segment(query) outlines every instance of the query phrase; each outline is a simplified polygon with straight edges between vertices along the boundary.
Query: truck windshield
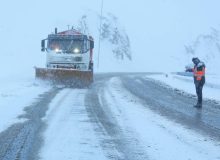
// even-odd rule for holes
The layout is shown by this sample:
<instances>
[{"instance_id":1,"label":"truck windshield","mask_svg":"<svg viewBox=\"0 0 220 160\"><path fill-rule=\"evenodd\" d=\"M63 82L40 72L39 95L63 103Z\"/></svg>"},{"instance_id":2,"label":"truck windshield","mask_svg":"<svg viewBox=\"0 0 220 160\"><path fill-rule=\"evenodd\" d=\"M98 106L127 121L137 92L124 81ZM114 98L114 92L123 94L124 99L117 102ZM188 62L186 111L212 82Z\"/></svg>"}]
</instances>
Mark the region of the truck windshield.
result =
<instances>
[{"instance_id":1,"label":"truck windshield","mask_svg":"<svg viewBox=\"0 0 220 160\"><path fill-rule=\"evenodd\" d=\"M51 50L53 50L57 52L60 52L72 54L86 53L88 51L88 47L87 46L86 40L82 41L84 40L67 40L63 39L65 40L56 39L52 39L48 41L48 48Z\"/></svg>"}]
</instances>

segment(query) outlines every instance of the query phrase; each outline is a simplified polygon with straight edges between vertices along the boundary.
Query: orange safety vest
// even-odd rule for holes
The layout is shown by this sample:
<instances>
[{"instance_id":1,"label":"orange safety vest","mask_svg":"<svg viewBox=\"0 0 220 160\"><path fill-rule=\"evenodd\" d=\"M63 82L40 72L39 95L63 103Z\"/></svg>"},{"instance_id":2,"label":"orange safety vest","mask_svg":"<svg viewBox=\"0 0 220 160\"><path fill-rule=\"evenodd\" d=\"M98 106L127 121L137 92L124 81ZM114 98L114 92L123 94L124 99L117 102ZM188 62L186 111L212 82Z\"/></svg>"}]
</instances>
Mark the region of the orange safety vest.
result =
<instances>
[{"instance_id":1,"label":"orange safety vest","mask_svg":"<svg viewBox=\"0 0 220 160\"><path fill-rule=\"evenodd\" d=\"M197 67L196 66L193 70L194 74L194 77L196 77L196 80L200 81L202 78L202 76L205 76L205 67L203 67L202 71L197 71Z\"/></svg>"}]
</instances>

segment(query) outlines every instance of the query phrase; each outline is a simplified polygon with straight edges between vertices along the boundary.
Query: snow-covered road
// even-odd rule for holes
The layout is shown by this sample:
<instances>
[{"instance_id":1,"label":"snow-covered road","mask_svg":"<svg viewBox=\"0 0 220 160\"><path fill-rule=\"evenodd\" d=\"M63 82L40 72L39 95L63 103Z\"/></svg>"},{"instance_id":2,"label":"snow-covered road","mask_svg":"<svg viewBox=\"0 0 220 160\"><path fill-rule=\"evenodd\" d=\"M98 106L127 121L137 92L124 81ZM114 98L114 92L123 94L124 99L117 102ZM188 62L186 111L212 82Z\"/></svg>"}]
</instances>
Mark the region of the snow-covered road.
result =
<instances>
[{"instance_id":1,"label":"snow-covered road","mask_svg":"<svg viewBox=\"0 0 220 160\"><path fill-rule=\"evenodd\" d=\"M101 147L99 146L99 142L98 138L95 134L94 130L87 113L84 101L87 90L83 89L79 90L80 89L63 89L55 98L53 102L50 104L49 108L50 108L44 120L48 126L44 134L45 144L41 150L41 158L51 160L51 159L55 160L66 159L80 159L84 160L88 159L104 159L104 155L103 155Z\"/></svg>"},{"instance_id":2,"label":"snow-covered road","mask_svg":"<svg viewBox=\"0 0 220 160\"><path fill-rule=\"evenodd\" d=\"M150 109L151 107L140 99L130 93L124 86L121 79L116 76L107 80L101 80L95 84L91 89L65 89L61 91L50 105L45 121L48 127L44 134L45 142L40 154L41 159L45 160L54 159L98 159L102 160L107 159L137 160L150 159L181 160L190 159L195 160L220 159L220 142L215 140L211 135L200 134L197 130L198 128L192 129L159 115ZM191 109L195 111L193 107Z\"/></svg>"},{"instance_id":3,"label":"snow-covered road","mask_svg":"<svg viewBox=\"0 0 220 160\"><path fill-rule=\"evenodd\" d=\"M30 119L24 123L13 126L3 133L0 133L0 145L8 146L0 151L0 159L25 159L58 160L62 159L85 160L91 159L100 160L172 160L216 160L220 159L220 131L219 120L220 106L211 101L205 101L203 110L198 110L192 107L196 99L187 94L183 94L178 91L167 88L159 85L155 82L145 78L145 75L139 74L122 74L114 75L110 74L108 75L97 75L94 83L90 88L84 89L62 88L54 88L45 94L40 101L31 107L23 117Z\"/></svg>"}]
</instances>

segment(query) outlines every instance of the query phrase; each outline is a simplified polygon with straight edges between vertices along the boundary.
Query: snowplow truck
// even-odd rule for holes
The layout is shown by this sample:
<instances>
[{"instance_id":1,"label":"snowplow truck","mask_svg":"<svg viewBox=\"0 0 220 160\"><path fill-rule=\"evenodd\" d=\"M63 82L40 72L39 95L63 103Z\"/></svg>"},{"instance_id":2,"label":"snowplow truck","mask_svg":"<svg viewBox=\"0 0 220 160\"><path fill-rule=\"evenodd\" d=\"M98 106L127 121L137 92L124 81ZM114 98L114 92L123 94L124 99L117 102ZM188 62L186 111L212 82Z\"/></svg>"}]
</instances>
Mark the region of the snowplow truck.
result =
<instances>
[{"instance_id":1,"label":"snowplow truck","mask_svg":"<svg viewBox=\"0 0 220 160\"><path fill-rule=\"evenodd\" d=\"M90 85L93 81L93 54L94 42L93 37L83 34L74 29L69 30L60 32L57 32L57 28L55 28L55 32L53 34L49 34L47 38L41 41L41 51L46 53L46 68L35 68L35 72L36 78L45 80L49 80L53 82L57 82L65 85L82 86L86 86Z\"/></svg>"}]
</instances>

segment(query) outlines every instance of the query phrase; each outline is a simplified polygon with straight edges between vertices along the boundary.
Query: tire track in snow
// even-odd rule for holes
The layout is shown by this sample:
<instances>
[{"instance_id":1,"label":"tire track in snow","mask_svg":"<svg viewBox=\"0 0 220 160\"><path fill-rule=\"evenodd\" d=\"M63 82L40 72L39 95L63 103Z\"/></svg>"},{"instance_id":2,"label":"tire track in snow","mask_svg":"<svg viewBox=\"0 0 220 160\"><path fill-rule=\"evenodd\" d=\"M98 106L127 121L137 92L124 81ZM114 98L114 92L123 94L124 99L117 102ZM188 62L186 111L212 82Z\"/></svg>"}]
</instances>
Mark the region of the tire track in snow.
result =
<instances>
[{"instance_id":1,"label":"tire track in snow","mask_svg":"<svg viewBox=\"0 0 220 160\"><path fill-rule=\"evenodd\" d=\"M163 160L179 159L183 160L188 159L214 159L220 159L219 148L219 142L214 140L208 136L201 135L196 132L177 123L169 120L159 114L153 112L146 102L142 104L142 99L140 99L131 93L125 88L123 86L120 79L112 79L109 89L113 96L116 97L116 103L124 113L127 120L122 126L129 126L136 134L139 140L145 148L151 160L152 159L165 159ZM172 149L175 148L175 150Z\"/></svg>"},{"instance_id":2,"label":"tire track in snow","mask_svg":"<svg viewBox=\"0 0 220 160\"><path fill-rule=\"evenodd\" d=\"M148 158L145 151L143 150L138 141L135 137L131 136L131 133L129 133L122 128L119 124L117 119L112 111L112 107L116 107L114 106L109 106L108 101L106 101L105 92L107 88L106 87L109 80L107 81L103 81L95 84L88 92L85 99L86 108L90 118L94 123L98 136L103 137L100 140L101 144L106 155L108 159L127 160L139 160L148 159Z\"/></svg>"},{"instance_id":3,"label":"tire track in snow","mask_svg":"<svg viewBox=\"0 0 220 160\"><path fill-rule=\"evenodd\" d=\"M40 151L40 159L45 160L58 160L62 159L75 160L85 160L92 159L101 160L105 160L105 156L102 154L102 150L98 142L97 137L94 132L92 123L89 119L84 102L85 95L88 89L81 89L65 88L58 94L50 104L47 114L44 119L47 126L46 130L43 134L44 140L44 144Z\"/></svg>"},{"instance_id":4,"label":"tire track in snow","mask_svg":"<svg viewBox=\"0 0 220 160\"><path fill-rule=\"evenodd\" d=\"M51 101L59 91L61 89L54 88L49 91L39 96L38 101L33 104L25 108L25 112L27 112L23 115L19 116L19 118L23 118L27 119L26 121L22 123L18 123L13 125L6 130L0 133L0 159L3 160L30 160L38 159L37 154L39 149L41 145L42 140L40 134L44 127L44 122L40 119L45 116L45 113L48 108L48 106Z\"/></svg>"},{"instance_id":5,"label":"tire track in snow","mask_svg":"<svg viewBox=\"0 0 220 160\"><path fill-rule=\"evenodd\" d=\"M122 82L125 88L131 93L141 99L142 99L143 105L147 104L146 107L161 115L166 117L181 124L198 132L203 134L208 135L215 139L220 140L220 129L219 116L220 110L219 106L211 102L204 100L204 106L200 111L193 107L195 102L195 98L190 97L187 95L182 94L175 90L170 89L162 86L153 81L147 79L143 79L143 77L124 76L122 79ZM133 80L138 78L138 82Z\"/></svg>"}]
</instances>

